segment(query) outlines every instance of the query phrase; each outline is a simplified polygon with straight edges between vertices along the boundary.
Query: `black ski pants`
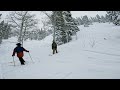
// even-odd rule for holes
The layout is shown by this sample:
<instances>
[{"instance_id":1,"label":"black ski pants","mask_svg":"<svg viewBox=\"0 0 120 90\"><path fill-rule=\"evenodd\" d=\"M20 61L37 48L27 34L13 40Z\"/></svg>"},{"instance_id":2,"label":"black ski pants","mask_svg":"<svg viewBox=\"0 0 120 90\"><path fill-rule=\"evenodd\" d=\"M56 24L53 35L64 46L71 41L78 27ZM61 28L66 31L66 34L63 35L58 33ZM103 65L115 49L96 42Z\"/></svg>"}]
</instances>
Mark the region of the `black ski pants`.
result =
<instances>
[{"instance_id":1,"label":"black ski pants","mask_svg":"<svg viewBox=\"0 0 120 90\"><path fill-rule=\"evenodd\" d=\"M19 62L20 60L21 65L23 65L25 61L24 60L22 57L19 57Z\"/></svg>"},{"instance_id":2,"label":"black ski pants","mask_svg":"<svg viewBox=\"0 0 120 90\"><path fill-rule=\"evenodd\" d=\"M55 52L58 53L57 50L57 48L53 48L53 54L55 54Z\"/></svg>"}]
</instances>

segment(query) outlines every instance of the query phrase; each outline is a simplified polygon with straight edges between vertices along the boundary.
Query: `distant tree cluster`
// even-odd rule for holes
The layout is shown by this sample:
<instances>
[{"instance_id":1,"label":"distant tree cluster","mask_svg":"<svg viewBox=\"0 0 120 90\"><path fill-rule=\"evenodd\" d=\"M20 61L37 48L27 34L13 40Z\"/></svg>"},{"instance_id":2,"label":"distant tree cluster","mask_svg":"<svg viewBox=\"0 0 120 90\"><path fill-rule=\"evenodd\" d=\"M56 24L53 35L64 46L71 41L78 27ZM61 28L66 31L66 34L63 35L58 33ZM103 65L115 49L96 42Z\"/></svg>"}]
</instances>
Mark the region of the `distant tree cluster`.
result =
<instances>
[{"instance_id":1,"label":"distant tree cluster","mask_svg":"<svg viewBox=\"0 0 120 90\"><path fill-rule=\"evenodd\" d=\"M33 30L31 31L27 31L24 37L24 40L28 40L26 39L33 40L41 40L45 38L47 36L53 33L52 30L45 30L41 28L41 30L39 29Z\"/></svg>"},{"instance_id":2,"label":"distant tree cluster","mask_svg":"<svg viewBox=\"0 0 120 90\"><path fill-rule=\"evenodd\" d=\"M83 26L87 27L92 24L92 20L88 18L88 16L86 14L85 16L79 17L76 18L76 20L78 25L85 25Z\"/></svg>"},{"instance_id":3,"label":"distant tree cluster","mask_svg":"<svg viewBox=\"0 0 120 90\"><path fill-rule=\"evenodd\" d=\"M88 26L93 24L91 23L97 22L102 23L109 22L109 16L107 14L104 16L99 16L98 14L94 17L90 17L89 19L87 15L81 17L77 17L76 20L78 25L84 25L85 27L89 27Z\"/></svg>"},{"instance_id":4,"label":"distant tree cluster","mask_svg":"<svg viewBox=\"0 0 120 90\"><path fill-rule=\"evenodd\" d=\"M120 11L107 11L107 16L108 14L109 21L116 25L120 25Z\"/></svg>"},{"instance_id":5,"label":"distant tree cluster","mask_svg":"<svg viewBox=\"0 0 120 90\"><path fill-rule=\"evenodd\" d=\"M11 33L11 25L7 23L4 22L4 20L0 22L0 45L2 43L2 39L8 39L10 37ZM3 15L1 14L0 14L0 17ZM1 18L0 18L0 19L1 19Z\"/></svg>"}]
</instances>

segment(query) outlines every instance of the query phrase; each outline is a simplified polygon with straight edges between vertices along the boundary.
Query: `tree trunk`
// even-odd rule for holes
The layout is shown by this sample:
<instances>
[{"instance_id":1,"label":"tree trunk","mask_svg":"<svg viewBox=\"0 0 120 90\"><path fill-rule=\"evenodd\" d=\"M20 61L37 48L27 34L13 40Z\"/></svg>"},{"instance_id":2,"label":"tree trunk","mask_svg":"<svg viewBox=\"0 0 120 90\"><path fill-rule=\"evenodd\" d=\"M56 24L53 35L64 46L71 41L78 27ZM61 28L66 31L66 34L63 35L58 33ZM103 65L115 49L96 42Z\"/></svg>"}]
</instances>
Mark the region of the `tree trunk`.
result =
<instances>
[{"instance_id":1,"label":"tree trunk","mask_svg":"<svg viewBox=\"0 0 120 90\"><path fill-rule=\"evenodd\" d=\"M23 29L24 23L24 19L28 11L26 11L22 18L22 21L20 31L20 38L19 39L21 40L19 41L22 45L23 47Z\"/></svg>"},{"instance_id":2,"label":"tree trunk","mask_svg":"<svg viewBox=\"0 0 120 90\"><path fill-rule=\"evenodd\" d=\"M22 37L22 47L23 45L24 37L26 32L26 26L23 34Z\"/></svg>"},{"instance_id":3,"label":"tree trunk","mask_svg":"<svg viewBox=\"0 0 120 90\"><path fill-rule=\"evenodd\" d=\"M20 32L19 42L22 44L23 47L23 38L22 40L23 36L22 38L23 26L23 18L22 20Z\"/></svg>"}]
</instances>

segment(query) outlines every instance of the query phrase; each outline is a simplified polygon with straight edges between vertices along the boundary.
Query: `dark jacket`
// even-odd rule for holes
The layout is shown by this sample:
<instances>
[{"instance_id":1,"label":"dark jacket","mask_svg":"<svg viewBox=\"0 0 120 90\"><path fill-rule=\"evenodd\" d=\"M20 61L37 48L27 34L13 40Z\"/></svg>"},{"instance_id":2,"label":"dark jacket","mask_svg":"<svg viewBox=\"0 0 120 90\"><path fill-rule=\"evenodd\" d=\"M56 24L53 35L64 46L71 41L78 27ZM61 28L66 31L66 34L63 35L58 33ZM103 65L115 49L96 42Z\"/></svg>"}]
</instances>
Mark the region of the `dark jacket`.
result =
<instances>
[{"instance_id":1,"label":"dark jacket","mask_svg":"<svg viewBox=\"0 0 120 90\"><path fill-rule=\"evenodd\" d=\"M52 44L52 49L57 49L57 45L54 41Z\"/></svg>"},{"instance_id":2,"label":"dark jacket","mask_svg":"<svg viewBox=\"0 0 120 90\"><path fill-rule=\"evenodd\" d=\"M29 51L20 46L18 46L14 49L12 57L13 55L14 57L16 52L17 54L18 59L19 58L24 56L23 50L24 51L29 52Z\"/></svg>"}]
</instances>

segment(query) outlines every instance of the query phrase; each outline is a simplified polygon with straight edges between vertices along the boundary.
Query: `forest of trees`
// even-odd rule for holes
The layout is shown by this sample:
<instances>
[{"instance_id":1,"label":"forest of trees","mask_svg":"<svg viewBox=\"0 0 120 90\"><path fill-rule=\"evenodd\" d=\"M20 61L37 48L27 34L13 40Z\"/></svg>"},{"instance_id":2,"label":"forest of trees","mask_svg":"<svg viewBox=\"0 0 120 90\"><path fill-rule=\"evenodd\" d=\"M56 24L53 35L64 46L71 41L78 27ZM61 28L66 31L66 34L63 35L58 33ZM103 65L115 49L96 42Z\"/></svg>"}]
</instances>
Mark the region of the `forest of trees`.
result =
<instances>
[{"instance_id":1,"label":"forest of trees","mask_svg":"<svg viewBox=\"0 0 120 90\"><path fill-rule=\"evenodd\" d=\"M112 22L114 24L119 26L120 24L120 11L105 11L108 13L104 16L95 15L97 16L95 17L88 18L87 16L84 16L80 18L81 17L76 18L76 19L78 23L78 25L82 25L87 26L91 23L96 22L103 23L108 22Z\"/></svg>"},{"instance_id":2,"label":"forest of trees","mask_svg":"<svg viewBox=\"0 0 120 90\"><path fill-rule=\"evenodd\" d=\"M25 39L26 40L28 39L33 40L41 40L45 38L47 36L51 34L53 34L53 40L59 45L67 43L71 41L72 41L72 36L76 36L77 39L77 32L80 31L78 27L78 25L84 25L84 27L89 27L89 25L91 25L95 22L101 23L110 22L114 23L116 25L120 25L120 11L105 11L108 13L104 16L97 15L94 17L90 17L89 19L87 15L75 18L73 18L71 12L69 11L52 11L49 13L46 11L40 11L43 13L47 16L47 18L43 18L41 21L43 25L43 27L41 28L38 27L38 21L35 17L37 16L34 14L30 13L30 11L11 11L7 16L7 22L3 21L5 20L0 20L0 44L1 44L3 39L7 39L10 37L16 36L18 38L18 42L22 43L22 46ZM0 14L0 18L2 15L3 14Z\"/></svg>"},{"instance_id":3,"label":"forest of trees","mask_svg":"<svg viewBox=\"0 0 120 90\"><path fill-rule=\"evenodd\" d=\"M99 16L98 14L94 17L90 17L89 19L87 15L81 17L77 17L76 20L78 25L84 25L86 27L90 27L88 26L93 24L92 23L96 22L101 23L110 22L109 15L107 14L104 16Z\"/></svg>"},{"instance_id":4,"label":"forest of trees","mask_svg":"<svg viewBox=\"0 0 120 90\"><path fill-rule=\"evenodd\" d=\"M24 40L30 39L31 40L41 40L47 36L53 33L53 40L55 40L56 41L58 45L63 44L64 44L71 41L72 40L72 36L76 35L79 30L78 26L77 28L77 22L76 24L74 17L73 19L70 11L52 11L52 14L49 16L50 20L49 22L49 19L46 23L46 21L43 21L43 27L41 28L38 27L38 21L39 20L35 19L35 15L30 13L29 11L11 11L7 16L7 23L6 23L3 21L0 22L0 44L2 41L2 39L8 39L8 38L13 36L18 38L18 42L19 42L23 45ZM48 29L49 24L52 27Z\"/></svg>"}]
</instances>

